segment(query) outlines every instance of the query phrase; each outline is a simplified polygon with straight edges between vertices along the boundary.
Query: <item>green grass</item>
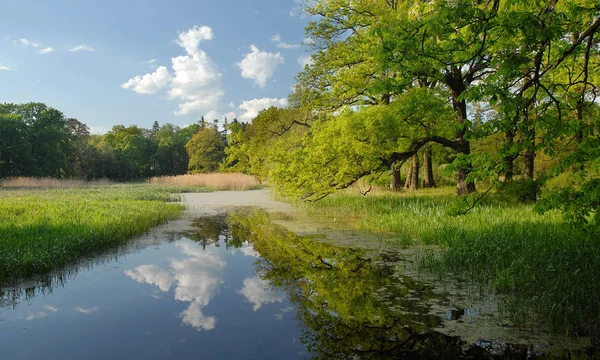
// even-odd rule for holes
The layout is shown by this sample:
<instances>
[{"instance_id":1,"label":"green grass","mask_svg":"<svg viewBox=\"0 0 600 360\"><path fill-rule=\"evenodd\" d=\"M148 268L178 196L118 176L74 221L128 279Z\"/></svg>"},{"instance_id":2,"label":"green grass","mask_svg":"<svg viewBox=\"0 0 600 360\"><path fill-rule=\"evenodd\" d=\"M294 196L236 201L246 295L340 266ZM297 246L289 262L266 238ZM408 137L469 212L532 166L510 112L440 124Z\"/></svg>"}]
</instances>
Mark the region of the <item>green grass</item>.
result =
<instances>
[{"instance_id":1,"label":"green grass","mask_svg":"<svg viewBox=\"0 0 600 360\"><path fill-rule=\"evenodd\" d=\"M428 250L421 257L420 264L424 268L442 275L452 273L477 282L482 289L489 288L496 292L507 294L507 310L515 323L534 319L553 331L576 335L598 335L600 322L600 242L584 231L564 222L560 212L552 212L542 215L535 213L532 206L506 202L492 195L466 215L454 216L446 214L446 208L455 198L451 190L424 191L414 194L407 193L370 196L343 194L332 196L314 204L303 206L308 214L363 231L393 234L400 245L438 244L437 250Z\"/></svg>"},{"instance_id":2,"label":"green grass","mask_svg":"<svg viewBox=\"0 0 600 360\"><path fill-rule=\"evenodd\" d=\"M11 282L23 278L46 273L52 270L74 263L84 257L92 256L109 248L117 246L157 225L180 216L184 209L183 205L171 202L178 199L170 194L175 192L206 191L202 188L167 187L144 185L110 185L88 188L40 190L12 190L0 189L0 284Z\"/></svg>"}]
</instances>

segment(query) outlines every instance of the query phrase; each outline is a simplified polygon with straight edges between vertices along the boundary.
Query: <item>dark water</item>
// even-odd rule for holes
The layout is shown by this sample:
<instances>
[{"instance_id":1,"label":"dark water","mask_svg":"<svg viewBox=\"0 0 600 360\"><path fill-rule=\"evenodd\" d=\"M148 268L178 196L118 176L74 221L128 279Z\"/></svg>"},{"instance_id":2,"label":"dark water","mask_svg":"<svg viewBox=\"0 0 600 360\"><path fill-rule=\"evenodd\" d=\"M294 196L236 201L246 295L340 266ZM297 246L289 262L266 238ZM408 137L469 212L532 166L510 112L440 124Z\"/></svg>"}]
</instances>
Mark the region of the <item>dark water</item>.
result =
<instances>
[{"instance_id":1,"label":"dark water","mask_svg":"<svg viewBox=\"0 0 600 360\"><path fill-rule=\"evenodd\" d=\"M522 359L548 355L535 350L534 346L485 342L469 343L456 336L449 336L433 330L442 326L443 320L460 321L466 310L447 308L446 319L431 312L431 304L442 301L429 287L396 272L397 264L403 260L392 252L368 257L364 250L342 248L292 234L270 225L265 214L255 212L227 216L214 216L197 220L192 228L175 232L164 232L152 244L134 252L130 247L109 257L50 277L38 286L6 288L0 292L0 359L192 359L249 359L344 358L365 359L405 358L411 359L496 358ZM558 358L569 354L559 353Z\"/></svg>"}]
</instances>

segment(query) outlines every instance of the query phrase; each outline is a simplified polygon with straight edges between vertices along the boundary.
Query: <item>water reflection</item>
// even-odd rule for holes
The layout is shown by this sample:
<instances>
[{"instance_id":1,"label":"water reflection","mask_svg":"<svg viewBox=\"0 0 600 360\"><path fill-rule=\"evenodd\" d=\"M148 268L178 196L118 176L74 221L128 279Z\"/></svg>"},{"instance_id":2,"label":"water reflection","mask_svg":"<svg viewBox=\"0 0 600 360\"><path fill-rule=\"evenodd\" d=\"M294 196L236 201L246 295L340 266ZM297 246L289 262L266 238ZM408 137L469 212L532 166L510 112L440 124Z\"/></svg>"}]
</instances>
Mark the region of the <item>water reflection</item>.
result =
<instances>
[{"instance_id":1,"label":"water reflection","mask_svg":"<svg viewBox=\"0 0 600 360\"><path fill-rule=\"evenodd\" d=\"M233 215L226 221L249 241L260 255L255 264L258 276L247 281L264 297L256 296L255 309L265 302L278 300L268 295L277 288L285 290L296 311L303 333L301 340L316 358L384 359L389 358L449 359L464 358L487 358L520 359L541 357L548 358L585 358L593 353L560 351L554 354L545 353L533 344L509 344L495 339L469 344L458 337L445 335L435 330L443 325L443 318L431 308L435 305L444 304L447 300L433 292L431 287L399 273L397 267L403 260L397 252L381 253L374 257L368 255L362 250L339 247L288 232L271 224L267 215L258 211L249 214ZM449 308L447 320L460 321L471 310Z\"/></svg>"},{"instance_id":2,"label":"water reflection","mask_svg":"<svg viewBox=\"0 0 600 360\"><path fill-rule=\"evenodd\" d=\"M173 285L175 300L191 303L188 308L180 314L183 323L194 327L199 330L211 330L216 326L217 320L214 316L205 316L202 309L207 306L214 295L218 286L222 281L222 274L227 262L222 259L219 252L212 247L201 249L193 242L186 240L181 240L175 244L184 256L182 259L171 259L168 268L163 268L153 264L140 265L134 269L125 270L125 274L133 280L154 285L164 292L168 292Z\"/></svg>"},{"instance_id":3,"label":"water reflection","mask_svg":"<svg viewBox=\"0 0 600 360\"><path fill-rule=\"evenodd\" d=\"M552 356L530 343L508 344L496 339L481 339L471 344L458 337L445 335L438 330L448 322L459 323L467 318L481 316L477 312L453 307L431 287L401 273L398 267L405 260L396 252L369 254L364 250L339 247L308 237L301 237L272 224L267 214L257 211L244 211L199 219L184 231L170 232L155 246L69 271L50 278L39 287L32 286L0 291L0 344L8 355L18 358L36 358L55 355L68 358L115 357L106 344L119 349L129 349L128 357L159 357L168 355L178 358L322 358L361 359L416 358L423 359L486 358L520 359ZM557 352L556 357L585 358L594 356L591 350L587 353ZM49 348L35 344L64 344L63 338L70 338L69 344L57 347L56 353L46 353ZM26 346L31 356L20 354ZM112 334L104 340L96 334ZM237 346L230 346L233 338Z\"/></svg>"}]
</instances>

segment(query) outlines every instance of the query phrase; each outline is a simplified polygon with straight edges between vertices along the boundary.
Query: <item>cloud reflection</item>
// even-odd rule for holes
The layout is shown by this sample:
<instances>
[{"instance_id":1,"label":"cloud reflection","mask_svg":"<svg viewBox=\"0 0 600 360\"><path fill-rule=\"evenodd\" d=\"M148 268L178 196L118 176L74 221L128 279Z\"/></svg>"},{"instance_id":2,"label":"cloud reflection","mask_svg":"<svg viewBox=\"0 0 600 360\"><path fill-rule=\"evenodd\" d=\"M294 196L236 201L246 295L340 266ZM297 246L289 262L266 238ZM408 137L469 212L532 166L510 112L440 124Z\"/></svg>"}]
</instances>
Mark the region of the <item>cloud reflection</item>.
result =
<instances>
[{"instance_id":1,"label":"cloud reflection","mask_svg":"<svg viewBox=\"0 0 600 360\"><path fill-rule=\"evenodd\" d=\"M284 299L283 295L279 294L272 289L269 281L263 280L256 276L254 277L245 279L243 287L240 291L241 294L245 296L248 301L254 304L253 310L256 311L260 309L264 305L277 302L281 303Z\"/></svg>"},{"instance_id":2,"label":"cloud reflection","mask_svg":"<svg viewBox=\"0 0 600 360\"><path fill-rule=\"evenodd\" d=\"M182 241L176 244L185 257L181 259L171 259L168 270L155 265L141 265L132 270L126 270L125 275L138 282L151 284L156 286L162 291L167 293L173 285L175 290L175 300L189 302L189 307L184 311L180 315L184 324L189 325L199 330L210 330L215 328L217 320L214 316L205 316L202 311L209 303L215 294L218 287L222 282L223 270L227 263L217 254L218 248L208 247L204 250L191 241Z\"/></svg>"}]
</instances>

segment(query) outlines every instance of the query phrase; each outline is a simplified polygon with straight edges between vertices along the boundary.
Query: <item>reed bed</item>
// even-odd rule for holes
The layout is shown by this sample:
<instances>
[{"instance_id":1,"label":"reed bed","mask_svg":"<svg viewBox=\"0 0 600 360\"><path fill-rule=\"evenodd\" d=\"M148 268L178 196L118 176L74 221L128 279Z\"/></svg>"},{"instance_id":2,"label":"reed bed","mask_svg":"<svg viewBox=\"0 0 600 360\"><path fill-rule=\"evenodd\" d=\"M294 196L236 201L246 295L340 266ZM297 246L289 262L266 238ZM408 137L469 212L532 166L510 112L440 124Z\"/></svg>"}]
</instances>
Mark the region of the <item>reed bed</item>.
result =
<instances>
[{"instance_id":1,"label":"reed bed","mask_svg":"<svg viewBox=\"0 0 600 360\"><path fill-rule=\"evenodd\" d=\"M348 193L332 196L314 204L301 205L308 214L345 227L352 227L358 230L391 234L403 245L431 244L437 246L422 253L419 261L422 268L444 277L448 274L456 274L476 284L481 289L507 294L506 312L514 324L535 320L552 331L576 335L593 335L597 340L600 332L600 242L591 234L564 222L560 212L552 212L542 215L535 213L530 205L509 204L491 196L465 216L448 216L446 209L455 199L451 189L425 191L412 195L408 193L362 196Z\"/></svg>"},{"instance_id":2,"label":"reed bed","mask_svg":"<svg viewBox=\"0 0 600 360\"><path fill-rule=\"evenodd\" d=\"M250 190L259 188L260 184L255 177L239 173L208 173L206 174L193 174L174 176L152 177L148 182L153 185L170 186L196 186L205 187L216 190L228 190L235 191Z\"/></svg>"},{"instance_id":3,"label":"reed bed","mask_svg":"<svg viewBox=\"0 0 600 360\"><path fill-rule=\"evenodd\" d=\"M113 184L109 179L104 179L89 181L78 179L65 179L45 178L23 177L12 177L14 178L0 179L0 187L9 188L26 188L24 189L33 188L49 189L68 188L78 188L108 185Z\"/></svg>"},{"instance_id":4,"label":"reed bed","mask_svg":"<svg viewBox=\"0 0 600 360\"><path fill-rule=\"evenodd\" d=\"M157 225L180 216L184 209L184 205L173 203L172 188L140 185L121 186L114 185L91 188L82 188L35 190L0 190L0 285L36 275L40 275L76 262L82 258L95 255L109 248L117 246Z\"/></svg>"}]
</instances>

